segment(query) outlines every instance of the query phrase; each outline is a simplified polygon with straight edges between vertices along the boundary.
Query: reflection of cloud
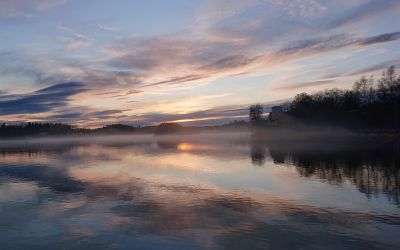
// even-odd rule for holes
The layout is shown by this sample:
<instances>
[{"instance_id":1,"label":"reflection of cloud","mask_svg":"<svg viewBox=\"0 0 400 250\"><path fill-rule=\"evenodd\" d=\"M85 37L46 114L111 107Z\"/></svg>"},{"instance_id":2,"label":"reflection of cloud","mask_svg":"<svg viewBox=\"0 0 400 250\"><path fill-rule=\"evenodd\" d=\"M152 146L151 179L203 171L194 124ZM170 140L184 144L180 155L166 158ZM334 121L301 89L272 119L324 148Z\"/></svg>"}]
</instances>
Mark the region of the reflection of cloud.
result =
<instances>
[{"instance_id":1,"label":"reflection of cloud","mask_svg":"<svg viewBox=\"0 0 400 250\"><path fill-rule=\"evenodd\" d=\"M10 182L2 183L0 180L0 203L4 204L6 203L25 202L35 200L36 196L37 191L38 193L38 188L34 183L30 182Z\"/></svg>"},{"instance_id":2,"label":"reflection of cloud","mask_svg":"<svg viewBox=\"0 0 400 250\"><path fill-rule=\"evenodd\" d=\"M43 187L47 187L55 191L60 192L65 192L72 193L84 191L85 185L83 182L77 181L71 178L65 173L57 168L53 168L45 166L37 165L33 165L31 166L0 166L0 176L4 176L10 178L15 178L27 181L35 181L39 186Z\"/></svg>"},{"instance_id":3,"label":"reflection of cloud","mask_svg":"<svg viewBox=\"0 0 400 250\"><path fill-rule=\"evenodd\" d=\"M252 249L279 248L325 248L327 241L335 243L335 247L362 249L398 248L398 241L388 239L386 232L396 232L400 219L392 210L376 211L370 214L370 208L360 208L358 199L351 199L350 210L341 208L335 200L335 206L326 208L312 200L310 205L304 199L299 202L289 199L291 193L276 196L272 196L261 190L246 189L245 191L233 186L216 187L208 182L217 180L221 173L208 173L207 178L203 179L204 174L200 167L194 176L190 169L183 177L175 170L169 173L180 177L195 178L195 182L190 178L187 185L183 179L171 181L157 178L166 163L152 143L132 143L120 144L107 141L104 147L100 145L83 146L70 151L50 156L55 160L51 168L38 165L21 165L16 159L12 164L17 166L0 166L0 174L7 177L1 180L20 183L28 181L42 187L33 189L37 199L29 202L10 202L2 205L0 230L4 232L0 235L0 239L8 244L12 238L29 236L29 241L19 241L15 244L23 249L42 243L45 236L52 239L46 242L46 247L58 246L53 231L43 230L48 228L57 229L57 235L63 235L63 239L73 242L86 237L78 246L87 249L97 244L115 246L114 242L104 241L106 237L117 238L119 248L129 247L133 244L153 248L155 244L162 242L163 246L171 246L164 238L173 238L172 248L179 248L242 249L248 246ZM201 162L201 167L208 166L228 170L222 178L238 170L235 165L243 166L243 162L231 160L239 154L225 144L221 144L220 149L227 153L226 157L212 162ZM250 168L236 174L237 180L241 182L249 176L260 176L262 169ZM169 156L176 162L190 165L204 157L193 156L179 161L176 153ZM304 191L300 186L282 183L293 192ZM120 235L127 237L141 235L132 241L127 242L119 240ZM26 189L12 189L23 194L15 194L14 198L23 197ZM346 193L346 187L338 188L334 185L329 187L329 192L336 188ZM0 193L11 186L0 184ZM139 178L141 167L146 174L145 178ZM316 187L308 183L314 179L307 179L306 187ZM276 172L269 172L276 178L281 178ZM10 163L9 155L5 153L4 159ZM383 234L376 234L376 230L383 228ZM68 190L62 189L66 184L73 189ZM121 161L126 163L124 170L121 167ZM248 148L244 146L244 152L248 155ZM288 168L278 165L273 168ZM73 165L69 159L75 159ZM136 158L126 157L130 154ZM8 192L7 199L12 198ZM353 198L353 193L347 198Z\"/></svg>"}]
</instances>

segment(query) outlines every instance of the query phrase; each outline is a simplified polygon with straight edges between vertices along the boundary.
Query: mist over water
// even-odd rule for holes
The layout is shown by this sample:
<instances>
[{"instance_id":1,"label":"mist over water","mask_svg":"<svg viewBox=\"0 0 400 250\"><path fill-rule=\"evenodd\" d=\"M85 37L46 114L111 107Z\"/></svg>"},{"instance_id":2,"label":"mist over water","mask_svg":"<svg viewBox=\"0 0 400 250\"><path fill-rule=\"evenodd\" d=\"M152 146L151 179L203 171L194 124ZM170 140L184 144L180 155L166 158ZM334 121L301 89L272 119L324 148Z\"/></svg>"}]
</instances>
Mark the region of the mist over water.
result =
<instances>
[{"instance_id":1,"label":"mist over water","mask_svg":"<svg viewBox=\"0 0 400 250\"><path fill-rule=\"evenodd\" d=\"M63 248L74 249L299 249L400 249L400 174L399 145L388 141L381 142L352 140L341 142L334 141L274 140L244 132L172 136L113 136L82 138L54 138L6 141L0 142L0 241L5 249L17 248L24 249Z\"/></svg>"}]
</instances>

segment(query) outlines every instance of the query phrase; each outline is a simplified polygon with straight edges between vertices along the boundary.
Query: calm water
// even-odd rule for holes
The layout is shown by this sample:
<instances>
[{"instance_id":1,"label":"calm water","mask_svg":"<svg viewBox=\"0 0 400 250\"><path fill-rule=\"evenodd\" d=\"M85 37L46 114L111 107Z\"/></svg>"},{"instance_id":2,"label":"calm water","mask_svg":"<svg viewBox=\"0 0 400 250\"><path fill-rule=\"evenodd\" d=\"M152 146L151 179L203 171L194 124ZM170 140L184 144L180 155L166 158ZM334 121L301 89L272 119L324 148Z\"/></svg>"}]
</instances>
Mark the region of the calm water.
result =
<instances>
[{"instance_id":1,"label":"calm water","mask_svg":"<svg viewBox=\"0 0 400 250\"><path fill-rule=\"evenodd\" d=\"M170 139L147 136L131 138L124 137L86 142L24 141L20 143L3 142L0 148L0 236L1 249L359 249L400 249L400 149L394 145L340 143L270 143L254 140L245 135L215 136L210 137Z\"/></svg>"}]
</instances>

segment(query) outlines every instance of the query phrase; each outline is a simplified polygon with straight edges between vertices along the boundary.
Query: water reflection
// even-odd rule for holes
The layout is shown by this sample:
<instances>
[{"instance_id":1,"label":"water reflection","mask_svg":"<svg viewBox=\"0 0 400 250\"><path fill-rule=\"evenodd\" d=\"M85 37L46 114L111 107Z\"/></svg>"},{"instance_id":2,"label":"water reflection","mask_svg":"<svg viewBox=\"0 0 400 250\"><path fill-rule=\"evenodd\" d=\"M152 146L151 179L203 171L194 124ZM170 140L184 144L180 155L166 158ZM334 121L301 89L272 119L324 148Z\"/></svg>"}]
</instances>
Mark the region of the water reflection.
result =
<instances>
[{"instance_id":1,"label":"water reflection","mask_svg":"<svg viewBox=\"0 0 400 250\"><path fill-rule=\"evenodd\" d=\"M400 170L399 145L395 143L384 143L380 144L375 142L373 143L353 144L310 144L304 143L298 144L294 143L288 144L269 144L269 152L275 163L285 163L289 165L294 165L301 176L308 177L315 177L323 181L327 181L331 184L341 184L349 182L357 187L359 191L366 194L368 198L380 196L378 195L384 193L390 201L398 205L400 204Z\"/></svg>"},{"instance_id":2,"label":"water reflection","mask_svg":"<svg viewBox=\"0 0 400 250\"><path fill-rule=\"evenodd\" d=\"M78 192L83 191L84 187L84 183L80 181L75 180L71 178L65 173L61 170L45 166L39 165L34 165L24 166L19 165L17 166L0 166L0 178L5 177L11 179L16 179L20 181L32 181L36 183L39 187L46 187L59 192Z\"/></svg>"},{"instance_id":3,"label":"water reflection","mask_svg":"<svg viewBox=\"0 0 400 250\"><path fill-rule=\"evenodd\" d=\"M0 147L2 158L0 165L0 239L5 249L41 249L45 248L98 249L271 249L313 248L324 249L395 249L400 247L400 243L397 236L400 232L399 187L399 160L395 157L399 148L392 145L330 145L282 144L250 140L236 140L158 139L151 138L142 141L128 142L79 142L48 146L37 144L5 146ZM382 195L390 199L382 199Z\"/></svg>"},{"instance_id":4,"label":"water reflection","mask_svg":"<svg viewBox=\"0 0 400 250\"><path fill-rule=\"evenodd\" d=\"M251 158L253 165L258 166L263 166L266 160L267 148L265 143L263 142L257 141L253 141L251 144Z\"/></svg>"}]
</instances>

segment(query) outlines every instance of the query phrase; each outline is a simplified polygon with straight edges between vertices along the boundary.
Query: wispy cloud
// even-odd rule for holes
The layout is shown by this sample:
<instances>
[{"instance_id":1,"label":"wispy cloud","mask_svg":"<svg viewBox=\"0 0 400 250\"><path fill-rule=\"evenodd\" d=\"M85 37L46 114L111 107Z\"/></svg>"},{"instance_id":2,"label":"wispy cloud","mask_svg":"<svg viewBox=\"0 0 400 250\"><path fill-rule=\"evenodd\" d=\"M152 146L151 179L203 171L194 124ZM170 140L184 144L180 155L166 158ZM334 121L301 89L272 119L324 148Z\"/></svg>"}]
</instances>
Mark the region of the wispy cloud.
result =
<instances>
[{"instance_id":1,"label":"wispy cloud","mask_svg":"<svg viewBox=\"0 0 400 250\"><path fill-rule=\"evenodd\" d=\"M139 115L132 117L126 117L124 121L128 123L129 120L133 124L141 124L154 125L158 124L162 122L176 122L191 126L196 125L212 125L224 123L231 122L235 120L246 120L248 116L248 108L250 104L246 104L244 105L237 105L219 106L207 109L197 111L189 112L182 114L162 113L156 112ZM266 113L270 111L271 107L285 103L287 103L287 99L282 100L278 100L273 102L267 102L262 104Z\"/></svg>"},{"instance_id":2,"label":"wispy cloud","mask_svg":"<svg viewBox=\"0 0 400 250\"><path fill-rule=\"evenodd\" d=\"M36 6L36 10L41 11L46 11L57 7L65 4L69 0L41 0L37 2Z\"/></svg>"},{"instance_id":3,"label":"wispy cloud","mask_svg":"<svg viewBox=\"0 0 400 250\"><path fill-rule=\"evenodd\" d=\"M348 47L361 47L368 46L390 42L395 41L400 39L400 32L394 32L392 33L387 33L374 36L366 37L357 37L352 34L341 34L330 36L324 37L320 37L304 40L295 41L291 43L287 46L279 50L275 53L269 56L270 60L285 61L298 59L316 55L326 52L333 51Z\"/></svg>"},{"instance_id":4,"label":"wispy cloud","mask_svg":"<svg viewBox=\"0 0 400 250\"><path fill-rule=\"evenodd\" d=\"M32 17L35 13L51 10L64 4L69 0L2 0L0 3L0 17L7 18L23 18Z\"/></svg>"},{"instance_id":5,"label":"wispy cloud","mask_svg":"<svg viewBox=\"0 0 400 250\"><path fill-rule=\"evenodd\" d=\"M248 58L247 56L238 54L240 55L233 55L223 58L217 60L201 67L201 69L216 71L221 71L221 70L237 68L246 66L253 62L257 58Z\"/></svg>"},{"instance_id":6,"label":"wispy cloud","mask_svg":"<svg viewBox=\"0 0 400 250\"><path fill-rule=\"evenodd\" d=\"M356 22L375 16L377 16L382 13L388 11L392 11L400 7L400 2L397 0L380 0L378 1L374 0L370 0L365 3L359 6L353 8L344 12L345 13L331 23L328 28L332 29L347 25Z\"/></svg>"},{"instance_id":7,"label":"wispy cloud","mask_svg":"<svg viewBox=\"0 0 400 250\"><path fill-rule=\"evenodd\" d=\"M58 60L59 66L49 63L48 67L35 68L37 63L32 62L31 72L43 85L61 81L76 81L85 83L96 91L96 87L102 87L102 91L95 92L95 94L116 91L116 94L108 96L119 98L125 96L124 89L128 88L143 91L142 88L147 88L155 86L184 84L201 82L252 72L259 71L261 75L270 68L297 60L348 47L363 47L395 41L400 38L398 31L369 37L358 37L352 34L340 34L328 36L324 36L290 42L285 46L272 50L271 49L255 54L248 55L244 54L237 54L237 47L233 45L211 42L206 39L202 40L171 39L160 37L154 40L136 41L126 40L115 45L124 55L108 58L95 64L91 62L86 65L81 62L71 61L65 61L63 66L62 61ZM58 28L80 38L86 36L64 27ZM21 67L16 67L15 70L21 72Z\"/></svg>"},{"instance_id":8,"label":"wispy cloud","mask_svg":"<svg viewBox=\"0 0 400 250\"><path fill-rule=\"evenodd\" d=\"M66 44L66 51L70 51L74 50L87 48L95 42L95 39L86 35L82 34L64 26L58 26L56 27L70 35L68 36L60 36L59 35L58 40Z\"/></svg>"},{"instance_id":9,"label":"wispy cloud","mask_svg":"<svg viewBox=\"0 0 400 250\"><path fill-rule=\"evenodd\" d=\"M290 84L278 87L271 89L274 91L286 91L301 90L305 90L306 88L315 87L326 86L334 82L334 80L316 80L318 81L305 82Z\"/></svg>"},{"instance_id":10,"label":"wispy cloud","mask_svg":"<svg viewBox=\"0 0 400 250\"><path fill-rule=\"evenodd\" d=\"M100 25L98 25L98 28L103 31L114 33L120 32L121 30L121 28L112 26Z\"/></svg>"},{"instance_id":11,"label":"wispy cloud","mask_svg":"<svg viewBox=\"0 0 400 250\"><path fill-rule=\"evenodd\" d=\"M391 66L400 67L400 59L396 59L398 60L391 60L385 61L378 63L353 71L351 71L345 74L333 74L326 76L328 78L332 77L333 78L337 77L350 76L369 75L372 75L378 72L379 73L385 70Z\"/></svg>"},{"instance_id":12,"label":"wispy cloud","mask_svg":"<svg viewBox=\"0 0 400 250\"><path fill-rule=\"evenodd\" d=\"M56 108L66 106L68 102L70 97L83 92L87 90L82 83L72 82L68 82L64 83L59 83L43 89L41 89L31 93L23 95L0 95L0 115L21 114L27 114L42 113L50 111Z\"/></svg>"},{"instance_id":13,"label":"wispy cloud","mask_svg":"<svg viewBox=\"0 0 400 250\"><path fill-rule=\"evenodd\" d=\"M354 36L349 34L339 34L335 35L326 37L319 37L311 39L297 41L293 42L288 46L284 48L279 51L280 54L289 54L309 51L322 52L328 50L336 49L353 43L355 40Z\"/></svg>"},{"instance_id":14,"label":"wispy cloud","mask_svg":"<svg viewBox=\"0 0 400 250\"><path fill-rule=\"evenodd\" d=\"M327 7L324 3L324 2L316 0L270 0L271 3L273 3L278 6L283 10L289 15L291 16L306 17L312 17L320 15L327 11Z\"/></svg>"},{"instance_id":15,"label":"wispy cloud","mask_svg":"<svg viewBox=\"0 0 400 250\"><path fill-rule=\"evenodd\" d=\"M149 122L158 121L219 121L230 115L237 117L245 114L221 112L207 116L195 113L228 103L225 96L207 100L208 106L204 108L206 101L193 98L179 100L184 95L189 96L199 90L205 96L213 96L217 92L232 92L232 98L240 104L288 97L291 92L305 90L316 90L335 84L332 79L322 77L333 72L325 72L322 68L328 68L341 76L347 77L381 68L394 61L395 53L385 53L382 64L368 62L368 56L360 51L382 50L387 42L395 47L400 37L399 27L391 20L385 20L386 15L392 15L400 6L399 1L343 0L328 1L316 0L221 0L217 1L207 0L198 7L192 22L172 30L164 30L164 24L154 33L123 25L123 21L131 20L121 12L110 24L104 16L96 14L87 18L73 15L57 23L62 24L45 34L38 32L36 41L51 41L56 43L45 42L39 47L34 43L28 43L32 47L0 52L1 88L8 92L0 94L4 105L2 114L11 114L11 100L14 104L31 102L33 108L15 108L16 115L22 109L31 110L35 117L50 111L55 113L47 114L55 119L71 120L75 118L81 121L86 117L93 123L111 121L137 121L142 118ZM12 1L0 1L0 17L37 16L32 23L46 23L37 14L62 6L67 0L20 0ZM69 104L73 94L54 99L50 94L47 102L38 97L45 94L34 90L24 95L11 94L53 85L59 82L77 82L87 86L82 100L74 100L74 107L58 107L60 103ZM260 89L260 93L244 94L236 88L243 85ZM0 20L6 23L26 23L19 20ZM274 95L262 94L262 90L275 90ZM68 7L77 8L81 5L70 1ZM175 117L170 115L173 109L179 114ZM373 26L369 25L371 20L378 21ZM101 109L112 111L103 115ZM60 54L60 42L65 52ZM144 28L147 20L140 20ZM9 40L7 46L11 46L14 40ZM386 23L385 27L374 27ZM132 33L142 34L132 37ZM105 118L100 121L95 116ZM18 88L12 89L15 82ZM128 107L132 111L123 111ZM152 120L150 116L159 117ZM172 103L164 103L173 99Z\"/></svg>"},{"instance_id":16,"label":"wispy cloud","mask_svg":"<svg viewBox=\"0 0 400 250\"><path fill-rule=\"evenodd\" d=\"M94 111L90 109L83 107L76 107L69 110L71 111L66 110L66 112L62 114L51 115L47 117L48 120L58 122L64 122L68 123L73 122L94 122L101 123L108 120L122 119L128 116L123 114L125 110L110 110Z\"/></svg>"},{"instance_id":17,"label":"wispy cloud","mask_svg":"<svg viewBox=\"0 0 400 250\"><path fill-rule=\"evenodd\" d=\"M161 81L158 82L145 85L142 87L157 86L155 85L172 84L186 83L190 82L207 78L208 77L210 76L206 75L187 75L185 76L177 77L173 77L173 78Z\"/></svg>"},{"instance_id":18,"label":"wispy cloud","mask_svg":"<svg viewBox=\"0 0 400 250\"><path fill-rule=\"evenodd\" d=\"M368 46L370 45L384 43L399 40L400 38L400 32L395 32L391 33L388 33L370 37L363 39L361 39L358 43L358 45L363 46Z\"/></svg>"}]
</instances>

